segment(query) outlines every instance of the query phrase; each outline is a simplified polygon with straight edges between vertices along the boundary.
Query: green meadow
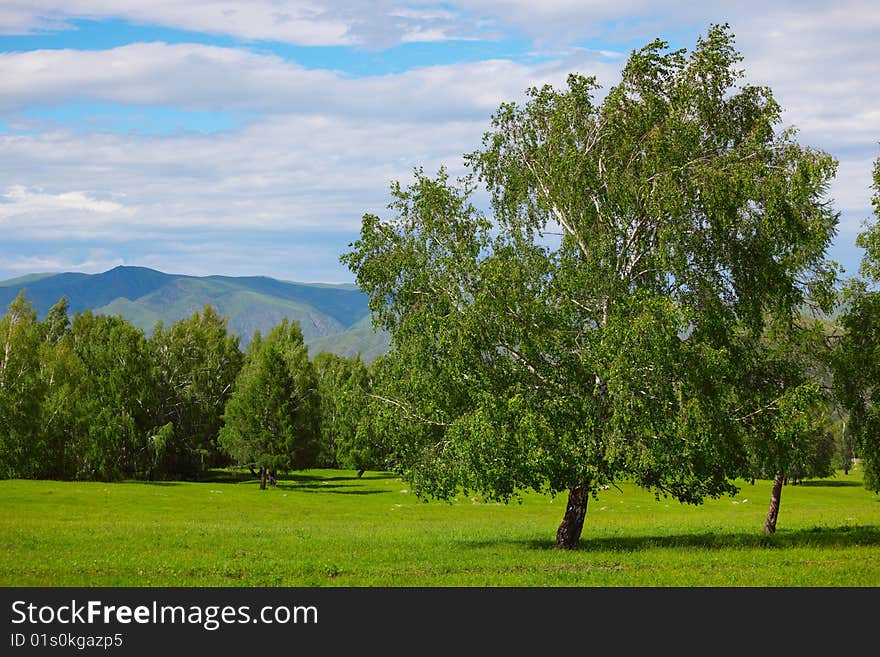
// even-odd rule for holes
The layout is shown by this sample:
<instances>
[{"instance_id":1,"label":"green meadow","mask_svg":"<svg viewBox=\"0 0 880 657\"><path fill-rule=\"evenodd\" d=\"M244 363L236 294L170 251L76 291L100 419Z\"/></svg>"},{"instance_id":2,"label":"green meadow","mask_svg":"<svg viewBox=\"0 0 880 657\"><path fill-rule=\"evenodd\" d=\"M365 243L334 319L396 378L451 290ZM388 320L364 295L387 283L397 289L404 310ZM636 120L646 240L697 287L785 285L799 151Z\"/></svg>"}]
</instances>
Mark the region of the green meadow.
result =
<instances>
[{"instance_id":1,"label":"green meadow","mask_svg":"<svg viewBox=\"0 0 880 657\"><path fill-rule=\"evenodd\" d=\"M689 507L625 484L602 492L597 500L590 501L579 551L559 551L554 548L555 530L561 518L566 498L531 494L505 505L463 495L451 502L419 501L404 482L391 473L369 472L359 479L352 471L310 470L291 474L274 489L259 491L257 481L219 472L213 481L194 483L0 481L0 586L428 586L674 586L880 586L880 497L862 488L859 471L784 487L777 534L765 537L761 531L770 491L769 481L743 482L739 494Z\"/></svg>"}]
</instances>

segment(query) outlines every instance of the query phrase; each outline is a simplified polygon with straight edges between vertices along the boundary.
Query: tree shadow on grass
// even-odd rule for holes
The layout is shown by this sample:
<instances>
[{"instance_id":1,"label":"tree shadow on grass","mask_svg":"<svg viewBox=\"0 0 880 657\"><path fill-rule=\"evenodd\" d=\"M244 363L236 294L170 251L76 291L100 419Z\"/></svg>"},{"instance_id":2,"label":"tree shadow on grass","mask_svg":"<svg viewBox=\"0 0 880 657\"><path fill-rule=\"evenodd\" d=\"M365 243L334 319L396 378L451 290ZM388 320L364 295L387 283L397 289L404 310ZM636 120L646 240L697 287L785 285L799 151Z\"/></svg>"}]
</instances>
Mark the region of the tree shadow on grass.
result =
<instances>
[{"instance_id":1,"label":"tree shadow on grass","mask_svg":"<svg viewBox=\"0 0 880 657\"><path fill-rule=\"evenodd\" d=\"M862 483L858 481L845 481L824 479L826 480L810 480L802 481L796 486L811 487L863 487Z\"/></svg>"},{"instance_id":2,"label":"tree shadow on grass","mask_svg":"<svg viewBox=\"0 0 880 657\"><path fill-rule=\"evenodd\" d=\"M389 473L377 472L365 472L363 476L358 478L356 474L338 474L328 475L298 472L293 472L284 476L284 480L297 482L350 481L385 480L395 478L398 476Z\"/></svg>"},{"instance_id":3,"label":"tree shadow on grass","mask_svg":"<svg viewBox=\"0 0 880 657\"><path fill-rule=\"evenodd\" d=\"M217 469L213 469L205 472L198 481L201 483L242 483L255 480L254 474L244 471L227 470Z\"/></svg>"},{"instance_id":4,"label":"tree shadow on grass","mask_svg":"<svg viewBox=\"0 0 880 657\"><path fill-rule=\"evenodd\" d=\"M276 489L287 490L294 492L313 493L326 493L352 495L371 495L389 493L389 491L370 489L363 489L359 486L348 484L328 483L330 480L323 479L316 482L289 482L281 481L276 485Z\"/></svg>"},{"instance_id":5,"label":"tree shadow on grass","mask_svg":"<svg viewBox=\"0 0 880 657\"><path fill-rule=\"evenodd\" d=\"M352 495L371 495L388 493L389 491L362 488L365 482L395 478L392 474L379 472L371 473L366 473L360 478L353 474L317 474L301 472L294 472L286 475L278 481L276 488L298 492L316 492Z\"/></svg>"},{"instance_id":6,"label":"tree shadow on grass","mask_svg":"<svg viewBox=\"0 0 880 657\"><path fill-rule=\"evenodd\" d=\"M800 547L841 548L857 546L880 546L880 526L854 526L846 525L835 527L818 527L796 530L781 529L772 535L766 535L757 530L753 532L734 532L728 533L708 532L692 534L639 536L586 536L581 539L578 552L637 552L655 549L692 549L696 550L747 549L780 549ZM467 546L476 548L496 546L500 544L520 544L536 550L555 550L555 542L549 540L495 541L464 541Z\"/></svg>"},{"instance_id":7,"label":"tree shadow on grass","mask_svg":"<svg viewBox=\"0 0 880 657\"><path fill-rule=\"evenodd\" d=\"M296 488L313 484L317 487L326 488L321 482L368 481L376 481L396 478L396 475L385 472L372 471L366 472L359 478L354 474L343 472L336 474L326 474L306 472L293 472L282 474L278 481L278 487ZM214 469L205 473L199 481L203 483L259 483L259 476L245 470L236 470ZM331 485L339 488L340 484L335 483Z\"/></svg>"}]
</instances>

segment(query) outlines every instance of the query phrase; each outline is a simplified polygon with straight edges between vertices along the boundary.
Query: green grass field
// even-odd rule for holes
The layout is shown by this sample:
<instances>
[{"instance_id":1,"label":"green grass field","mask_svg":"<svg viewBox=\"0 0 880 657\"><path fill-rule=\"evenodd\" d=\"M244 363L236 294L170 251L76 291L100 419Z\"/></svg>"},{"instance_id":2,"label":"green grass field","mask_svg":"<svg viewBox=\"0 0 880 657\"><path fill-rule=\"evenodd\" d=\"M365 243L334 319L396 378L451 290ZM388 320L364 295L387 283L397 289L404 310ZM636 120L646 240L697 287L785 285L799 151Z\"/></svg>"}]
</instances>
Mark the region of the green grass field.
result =
<instances>
[{"instance_id":1,"label":"green grass field","mask_svg":"<svg viewBox=\"0 0 880 657\"><path fill-rule=\"evenodd\" d=\"M764 537L761 530L769 496L769 482L745 483L737 496L711 500L700 506L686 506L625 485L602 492L598 500L590 501L580 549L572 553L555 550L552 542L564 508L565 497L525 496L521 503L501 505L463 496L452 503L418 501L405 483L391 474L369 472L360 480L350 471L311 470L291 475L274 489L260 492L254 480L189 483L101 483L0 480L0 586L738 586L880 586L880 496L863 489L858 472L784 488L777 534Z\"/></svg>"}]
</instances>

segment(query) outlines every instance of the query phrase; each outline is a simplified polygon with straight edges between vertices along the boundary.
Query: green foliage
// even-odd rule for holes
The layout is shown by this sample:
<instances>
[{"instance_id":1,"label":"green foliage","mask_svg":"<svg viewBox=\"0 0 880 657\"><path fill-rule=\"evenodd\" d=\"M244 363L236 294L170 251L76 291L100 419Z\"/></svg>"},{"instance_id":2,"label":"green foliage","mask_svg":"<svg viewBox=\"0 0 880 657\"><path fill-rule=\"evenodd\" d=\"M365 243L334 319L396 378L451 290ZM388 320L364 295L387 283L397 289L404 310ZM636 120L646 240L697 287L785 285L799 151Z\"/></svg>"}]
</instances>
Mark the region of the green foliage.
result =
<instances>
[{"instance_id":1,"label":"green foliage","mask_svg":"<svg viewBox=\"0 0 880 657\"><path fill-rule=\"evenodd\" d=\"M420 493L450 498L461 486L502 500L528 489L558 492L578 486L594 492L624 477L688 503L736 490L730 480L743 469L747 454L740 418L758 409L739 407L736 345L744 334L756 339L775 316L788 318L807 300L829 310L837 268L824 257L839 218L824 197L837 166L829 155L796 143L794 131L779 131L781 110L769 89L744 84L729 28L714 25L689 55L658 40L631 54L620 82L597 105L595 79L571 74L566 89L531 89L526 105L503 104L496 113L481 148L466 157L473 174L456 185L442 169L434 179L417 170L411 186L392 185L391 219L364 215L360 237L342 258L369 296L372 313L393 338L389 363L396 375L384 392L401 423L401 469ZM492 196L493 220L484 217L469 201L476 183L484 183Z\"/></svg>"},{"instance_id":2,"label":"green foliage","mask_svg":"<svg viewBox=\"0 0 880 657\"><path fill-rule=\"evenodd\" d=\"M4 478L21 478L37 476L45 470L45 449L41 424L42 404L45 393L46 382L41 373L39 356L43 330L31 305L21 292L10 305L7 313L0 321L0 475Z\"/></svg>"},{"instance_id":3,"label":"green foliage","mask_svg":"<svg viewBox=\"0 0 880 657\"><path fill-rule=\"evenodd\" d=\"M194 313L190 318L176 322L168 330L161 324L156 326L149 341L153 359L162 388L158 424L169 424L173 426L173 438L164 445L162 461L157 464L155 476L194 477L207 467L215 467L223 464L223 457L217 444L217 437L222 424L222 415L243 362L243 355L238 346L239 337L227 334L227 320L220 317L211 306L207 306L200 312Z\"/></svg>"},{"instance_id":4,"label":"green foliage","mask_svg":"<svg viewBox=\"0 0 880 657\"><path fill-rule=\"evenodd\" d=\"M755 341L743 340L738 349L738 390L740 406L755 409L742 418L750 454L751 475L771 479L777 475L797 483L804 478L828 477L833 471L835 440L832 412L834 402L830 388L825 384L830 382L826 328L823 323L796 316L791 322L780 321L770 326L762 338Z\"/></svg>"},{"instance_id":5,"label":"green foliage","mask_svg":"<svg viewBox=\"0 0 880 657\"><path fill-rule=\"evenodd\" d=\"M340 444L350 443L357 430L357 426L363 409L363 377L356 376L365 368L359 358L351 360L328 352L320 352L313 359L320 401L320 450L316 462L317 467L337 467L338 463L337 453Z\"/></svg>"},{"instance_id":6,"label":"green foliage","mask_svg":"<svg viewBox=\"0 0 880 657\"><path fill-rule=\"evenodd\" d=\"M835 355L835 384L839 398L850 414L847 429L852 436L855 455L862 459L865 470L864 484L875 492L880 492L880 384L880 292L864 292L852 296L849 311L840 319L845 331Z\"/></svg>"},{"instance_id":7,"label":"green foliage","mask_svg":"<svg viewBox=\"0 0 880 657\"><path fill-rule=\"evenodd\" d=\"M44 467L39 476L60 479L74 478L78 476L76 446L75 418L82 388L83 366L74 349L70 332L71 324L68 314L69 307L66 298L62 297L49 311L43 321L44 338L40 352L41 372L46 385L41 418L44 440Z\"/></svg>"},{"instance_id":8,"label":"green foliage","mask_svg":"<svg viewBox=\"0 0 880 657\"><path fill-rule=\"evenodd\" d=\"M324 460L325 466L330 465L362 471L368 469L384 469L392 458L387 437L388 428L384 422L384 404L371 393L377 386L376 379L382 377L385 370L382 358L375 360L368 366L358 357L350 359L323 352L315 356L314 363L318 376L321 405L321 421L322 449L326 455Z\"/></svg>"},{"instance_id":9,"label":"green foliage","mask_svg":"<svg viewBox=\"0 0 880 657\"><path fill-rule=\"evenodd\" d=\"M874 222L866 222L865 230L857 236L856 245L865 250L861 264L860 270L863 276L875 282L880 282L880 156L875 160L873 174L873 185L874 193L872 197L872 203L874 210Z\"/></svg>"},{"instance_id":10,"label":"green foliage","mask_svg":"<svg viewBox=\"0 0 880 657\"><path fill-rule=\"evenodd\" d=\"M319 402L315 372L309 359L298 324L284 320L259 341L259 346L249 353L247 361L236 381L233 393L226 406L223 418L225 424L220 432L219 443L235 462L268 469L285 471L311 465L316 457L318 448Z\"/></svg>"},{"instance_id":11,"label":"green foliage","mask_svg":"<svg viewBox=\"0 0 880 657\"><path fill-rule=\"evenodd\" d=\"M844 330L844 334L835 353L835 386L841 403L850 414L847 430L851 437L855 454L862 459L865 470L865 486L876 492L880 492L880 291L870 291L866 282L855 280L847 289L849 308L840 320ZM861 273L876 283L880 281L880 156L874 164L873 190L874 223L858 236L857 244L866 250L863 256Z\"/></svg>"},{"instance_id":12,"label":"green foliage","mask_svg":"<svg viewBox=\"0 0 880 657\"><path fill-rule=\"evenodd\" d=\"M74 477L88 479L112 479L145 477L153 464L148 439L156 427L155 409L158 404L158 386L146 338L143 333L121 318L93 314L89 311L74 315L68 338L70 349L77 359L74 391L63 431L69 437L74 458Z\"/></svg>"}]
</instances>

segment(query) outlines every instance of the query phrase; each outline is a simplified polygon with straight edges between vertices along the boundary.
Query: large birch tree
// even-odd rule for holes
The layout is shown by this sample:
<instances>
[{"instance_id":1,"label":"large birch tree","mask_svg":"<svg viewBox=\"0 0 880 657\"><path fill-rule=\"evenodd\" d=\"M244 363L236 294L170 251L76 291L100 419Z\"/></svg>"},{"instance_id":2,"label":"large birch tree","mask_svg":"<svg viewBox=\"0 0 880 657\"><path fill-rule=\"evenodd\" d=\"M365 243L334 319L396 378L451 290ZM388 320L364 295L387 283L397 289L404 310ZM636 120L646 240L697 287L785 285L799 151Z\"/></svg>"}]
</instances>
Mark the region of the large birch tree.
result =
<instances>
[{"instance_id":1,"label":"large birch tree","mask_svg":"<svg viewBox=\"0 0 880 657\"><path fill-rule=\"evenodd\" d=\"M557 548L577 548L590 496L624 478L685 503L735 491L731 478L747 471L746 419L763 411L738 394L737 352L760 340L768 322L792 316L805 301L829 304L836 270L824 257L839 220L825 195L837 165L830 155L798 144L795 131L781 126L781 109L768 88L746 84L729 28L714 25L689 54L658 40L631 54L619 82L599 101L596 79L573 73L564 88L531 88L526 104L506 103L497 111L479 149L465 157L471 173L457 184L443 170L434 178L417 169L412 185L392 184L391 218L364 215L360 237L343 257L370 298L375 322L393 335L388 367L396 371L383 395L400 426L399 465L419 493L446 498L465 488L503 501L527 489L567 494L567 506L556 536ZM473 191L481 184L488 190L492 211L488 217L474 206Z\"/></svg>"}]
</instances>

